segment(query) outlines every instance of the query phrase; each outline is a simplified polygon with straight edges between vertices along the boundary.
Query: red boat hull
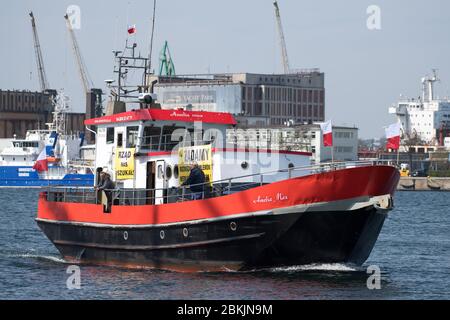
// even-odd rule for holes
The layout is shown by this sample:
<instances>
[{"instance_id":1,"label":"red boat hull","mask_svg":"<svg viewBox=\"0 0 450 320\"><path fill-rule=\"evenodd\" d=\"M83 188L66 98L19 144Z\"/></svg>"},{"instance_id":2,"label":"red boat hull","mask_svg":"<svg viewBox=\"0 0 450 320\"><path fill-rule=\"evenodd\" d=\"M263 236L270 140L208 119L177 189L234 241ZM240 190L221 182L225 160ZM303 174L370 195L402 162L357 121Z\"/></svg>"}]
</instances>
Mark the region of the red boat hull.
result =
<instances>
[{"instance_id":1,"label":"red boat hull","mask_svg":"<svg viewBox=\"0 0 450 320\"><path fill-rule=\"evenodd\" d=\"M388 166L368 166L334 171L276 182L233 194L209 199L159 205L123 206L113 206L110 213L104 213L101 205L91 204L47 201L45 193L40 196L37 221L42 230L57 247L66 259L96 263L132 266L145 266L181 270L236 270L296 264L327 262L350 262L360 264L366 260L374 245L385 219L388 206L380 207L378 202L390 198L394 193L399 177L398 170Z\"/></svg>"}]
</instances>

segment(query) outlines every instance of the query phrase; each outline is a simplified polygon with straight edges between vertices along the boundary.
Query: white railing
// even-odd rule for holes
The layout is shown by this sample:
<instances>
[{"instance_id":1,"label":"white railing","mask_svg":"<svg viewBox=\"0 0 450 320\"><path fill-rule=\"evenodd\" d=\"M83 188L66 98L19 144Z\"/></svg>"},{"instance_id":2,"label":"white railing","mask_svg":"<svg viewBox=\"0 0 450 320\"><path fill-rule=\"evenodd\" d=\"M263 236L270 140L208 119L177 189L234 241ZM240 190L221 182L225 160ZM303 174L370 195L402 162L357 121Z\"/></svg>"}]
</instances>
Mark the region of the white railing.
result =
<instances>
[{"instance_id":1,"label":"white railing","mask_svg":"<svg viewBox=\"0 0 450 320\"><path fill-rule=\"evenodd\" d=\"M111 198L110 202L114 205L127 205L158 204L189 201L200 194L200 198L212 198L226 195L264 185L273 182L265 177L276 174L285 173L285 177L280 177L279 181L296 177L358 167L363 167L381 165L387 165L391 166L388 161L377 160L375 161L360 161L327 163L282 169L268 172L246 175L220 180L193 185L168 188L142 189L137 188L133 189L122 189L104 190ZM93 187L53 187L50 186L42 188L46 191L48 201L87 203L99 203L99 192ZM195 193L190 190L193 187L202 187L203 191Z\"/></svg>"}]
</instances>

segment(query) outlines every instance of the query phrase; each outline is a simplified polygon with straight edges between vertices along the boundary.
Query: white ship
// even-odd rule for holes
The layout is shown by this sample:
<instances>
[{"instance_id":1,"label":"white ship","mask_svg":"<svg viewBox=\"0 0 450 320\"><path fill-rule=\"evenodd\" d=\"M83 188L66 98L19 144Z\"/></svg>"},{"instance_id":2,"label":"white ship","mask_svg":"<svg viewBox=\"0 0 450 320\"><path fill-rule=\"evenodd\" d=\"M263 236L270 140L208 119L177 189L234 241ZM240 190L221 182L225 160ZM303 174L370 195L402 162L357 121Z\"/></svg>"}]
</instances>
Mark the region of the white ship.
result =
<instances>
[{"instance_id":1,"label":"white ship","mask_svg":"<svg viewBox=\"0 0 450 320\"><path fill-rule=\"evenodd\" d=\"M409 99L401 98L397 104L389 108L389 114L395 114L401 123L405 139L417 139L421 144L434 146L437 145L443 145L445 135L444 132L450 132L450 98L441 99L436 96L434 90L434 86L435 82L439 81L435 70L433 70L433 75L422 78L422 95L416 99L413 98Z\"/></svg>"},{"instance_id":2,"label":"white ship","mask_svg":"<svg viewBox=\"0 0 450 320\"><path fill-rule=\"evenodd\" d=\"M48 185L79 186L92 185L93 181L93 174L86 163L82 166L80 160L82 147L84 143L84 134L67 134L65 128L65 116L67 109L67 99L61 91L54 103L55 107L53 114L53 122L48 124L48 129L44 130L28 130L24 139L18 139L15 137L9 141L9 146L4 147L0 154L0 187L38 187ZM48 171L40 173L36 172L33 167L38 156L44 147L46 149L47 159L49 164Z\"/></svg>"}]
</instances>

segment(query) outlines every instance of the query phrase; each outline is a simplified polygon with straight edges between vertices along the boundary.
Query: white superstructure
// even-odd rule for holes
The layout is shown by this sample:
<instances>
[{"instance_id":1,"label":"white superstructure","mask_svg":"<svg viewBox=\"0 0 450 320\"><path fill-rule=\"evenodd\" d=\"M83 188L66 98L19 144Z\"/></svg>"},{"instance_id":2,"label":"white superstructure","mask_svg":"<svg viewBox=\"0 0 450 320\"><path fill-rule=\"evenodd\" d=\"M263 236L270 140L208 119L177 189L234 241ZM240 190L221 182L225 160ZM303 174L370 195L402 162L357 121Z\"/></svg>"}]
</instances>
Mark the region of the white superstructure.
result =
<instances>
[{"instance_id":1,"label":"white superstructure","mask_svg":"<svg viewBox=\"0 0 450 320\"><path fill-rule=\"evenodd\" d=\"M7 143L0 152L0 166L33 166L39 154L43 148L47 148L47 156L54 160L55 165L61 166L65 168L69 166L69 162L80 158L80 149L84 138L74 134L66 134L65 125L65 116L68 109L67 102L67 98L61 90L54 102L53 122L47 124L48 129L42 130L28 130L24 139L15 138L6 140Z\"/></svg>"},{"instance_id":2,"label":"white superstructure","mask_svg":"<svg viewBox=\"0 0 450 320\"><path fill-rule=\"evenodd\" d=\"M433 70L433 75L422 78L422 96L417 99L402 99L395 105L389 108L389 113L396 115L402 126L403 133L406 139L410 139L417 138L421 140L426 144L435 145L439 143L439 130L450 127L450 101L448 98L444 99L440 99L435 96L434 89L434 84L438 79L435 70Z\"/></svg>"}]
</instances>

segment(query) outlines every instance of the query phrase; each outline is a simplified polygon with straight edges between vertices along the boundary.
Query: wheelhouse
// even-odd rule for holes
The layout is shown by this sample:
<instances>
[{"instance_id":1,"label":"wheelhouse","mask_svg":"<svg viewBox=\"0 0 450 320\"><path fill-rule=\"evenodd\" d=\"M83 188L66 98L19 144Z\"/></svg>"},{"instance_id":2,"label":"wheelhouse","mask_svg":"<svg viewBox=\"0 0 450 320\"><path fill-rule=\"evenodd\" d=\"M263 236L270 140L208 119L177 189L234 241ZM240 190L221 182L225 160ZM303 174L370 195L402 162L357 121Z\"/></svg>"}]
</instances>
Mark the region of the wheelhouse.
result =
<instances>
[{"instance_id":1,"label":"wheelhouse","mask_svg":"<svg viewBox=\"0 0 450 320\"><path fill-rule=\"evenodd\" d=\"M254 174L277 170L309 165L311 153L282 151L265 148L252 149L244 146L237 141L227 140L229 130L235 130L236 121L232 115L228 113L154 109L149 108L129 111L99 118L86 120L86 125L97 125L95 166L97 174L101 171L108 170L122 195L131 190L137 191L154 190L151 204L162 204L169 201L167 195L171 192L175 192L189 175L190 165L194 162L198 163L204 172L208 183L217 187L227 179L233 179L233 187L251 186L258 178ZM265 178L267 183L287 178L276 174ZM150 197L145 196L145 204Z\"/></svg>"}]
</instances>

